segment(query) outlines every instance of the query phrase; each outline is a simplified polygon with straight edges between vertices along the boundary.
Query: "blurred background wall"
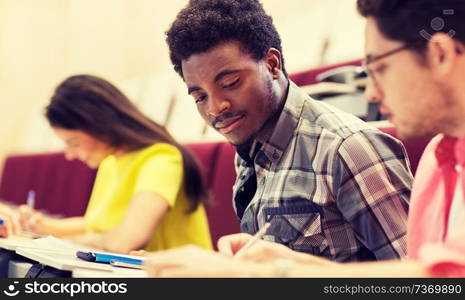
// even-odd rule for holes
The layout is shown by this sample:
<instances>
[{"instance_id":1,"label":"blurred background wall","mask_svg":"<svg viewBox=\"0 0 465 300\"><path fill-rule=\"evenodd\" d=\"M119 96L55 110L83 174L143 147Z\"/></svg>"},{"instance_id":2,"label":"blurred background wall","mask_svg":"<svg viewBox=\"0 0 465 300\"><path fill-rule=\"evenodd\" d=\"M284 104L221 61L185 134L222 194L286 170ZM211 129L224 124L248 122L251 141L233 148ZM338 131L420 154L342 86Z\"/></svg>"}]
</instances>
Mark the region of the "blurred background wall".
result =
<instances>
[{"instance_id":1,"label":"blurred background wall","mask_svg":"<svg viewBox=\"0 0 465 300\"><path fill-rule=\"evenodd\" d=\"M43 116L43 111L55 86L67 76L78 73L90 73L104 77L123 89L144 111L159 122L167 122L168 129L183 142L222 139L219 135L206 128L197 113L193 100L187 96L184 85L171 68L163 34L188 0L0 0L0 160L9 153L50 151L59 149L62 145L53 135ZM287 70L292 73L323 65L361 58L363 51L363 19L356 14L355 0L261 0L265 8L272 17L282 37ZM175 103L171 117L167 120L167 113L171 103Z\"/></svg>"}]
</instances>

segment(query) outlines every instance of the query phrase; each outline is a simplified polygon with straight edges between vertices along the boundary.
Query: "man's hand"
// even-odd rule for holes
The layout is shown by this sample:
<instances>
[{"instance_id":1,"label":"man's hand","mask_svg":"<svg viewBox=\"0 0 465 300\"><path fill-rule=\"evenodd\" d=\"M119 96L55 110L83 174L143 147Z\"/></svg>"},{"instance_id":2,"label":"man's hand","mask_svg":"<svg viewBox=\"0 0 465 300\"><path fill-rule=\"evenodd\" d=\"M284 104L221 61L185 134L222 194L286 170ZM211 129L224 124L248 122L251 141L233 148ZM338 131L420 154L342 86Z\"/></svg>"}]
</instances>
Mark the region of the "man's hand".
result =
<instances>
[{"instance_id":1,"label":"man's hand","mask_svg":"<svg viewBox=\"0 0 465 300\"><path fill-rule=\"evenodd\" d=\"M219 239L217 244L219 252L222 254L229 256L234 256L253 236L249 234L243 233L239 233L237 234L233 234L224 236Z\"/></svg>"},{"instance_id":2,"label":"man's hand","mask_svg":"<svg viewBox=\"0 0 465 300\"><path fill-rule=\"evenodd\" d=\"M243 233L228 235L219 239L218 244L219 252L228 256L232 256L236 259L246 260L254 262L271 262L277 259L283 259L292 260L298 262L313 264L334 264L331 261L315 256L295 251L281 244L260 240L258 241L248 249L240 254L241 255L234 256L252 237L251 235Z\"/></svg>"},{"instance_id":3,"label":"man's hand","mask_svg":"<svg viewBox=\"0 0 465 300\"><path fill-rule=\"evenodd\" d=\"M272 268L267 265L260 265L249 262L239 261L235 260L230 257L214 252L205 250L195 246L186 246L170 250L157 252L149 255L144 265L150 277L256 277L267 276L272 273Z\"/></svg>"}]
</instances>

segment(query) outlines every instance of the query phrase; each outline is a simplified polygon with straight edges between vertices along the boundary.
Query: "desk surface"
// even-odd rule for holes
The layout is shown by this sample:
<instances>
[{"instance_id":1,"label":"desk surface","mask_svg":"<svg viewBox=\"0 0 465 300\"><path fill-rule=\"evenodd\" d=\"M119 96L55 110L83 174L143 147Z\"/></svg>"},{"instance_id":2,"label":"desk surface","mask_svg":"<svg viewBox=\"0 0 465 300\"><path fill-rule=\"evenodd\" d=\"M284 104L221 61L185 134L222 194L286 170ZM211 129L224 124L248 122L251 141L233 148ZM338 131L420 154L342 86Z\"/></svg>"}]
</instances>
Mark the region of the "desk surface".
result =
<instances>
[{"instance_id":1,"label":"desk surface","mask_svg":"<svg viewBox=\"0 0 465 300\"><path fill-rule=\"evenodd\" d=\"M68 251L63 251L43 250L28 248L17 248L16 251L17 254L22 256L33 260L45 265L52 267L56 269L67 271L72 271L75 269L80 268L96 270L109 271L111 272L114 267L108 264L104 264L89 262L80 259L76 257L74 250Z\"/></svg>"},{"instance_id":2,"label":"desk surface","mask_svg":"<svg viewBox=\"0 0 465 300\"><path fill-rule=\"evenodd\" d=\"M123 268L114 267L114 268L111 272L86 269L76 269L72 271L72 277L83 278L122 278L140 278L147 277L146 271L142 270Z\"/></svg>"},{"instance_id":3,"label":"desk surface","mask_svg":"<svg viewBox=\"0 0 465 300\"><path fill-rule=\"evenodd\" d=\"M45 265L59 270L70 271L73 273L73 277L146 277L146 272L141 270L117 267L107 264L88 262L80 259L76 257L76 249L74 249L64 241L51 239L45 241L51 242L50 247L46 245L35 242L30 239L11 237L7 239L0 239L0 247L7 250L14 251L19 255ZM10 261L9 268L16 269L24 269L26 265L14 261ZM20 277L23 272L16 272L15 270L13 277Z\"/></svg>"},{"instance_id":4,"label":"desk surface","mask_svg":"<svg viewBox=\"0 0 465 300\"><path fill-rule=\"evenodd\" d=\"M14 236L13 237L5 238L0 238L0 248L8 250L14 251L19 247L27 247L31 245L31 238L27 238Z\"/></svg>"}]
</instances>

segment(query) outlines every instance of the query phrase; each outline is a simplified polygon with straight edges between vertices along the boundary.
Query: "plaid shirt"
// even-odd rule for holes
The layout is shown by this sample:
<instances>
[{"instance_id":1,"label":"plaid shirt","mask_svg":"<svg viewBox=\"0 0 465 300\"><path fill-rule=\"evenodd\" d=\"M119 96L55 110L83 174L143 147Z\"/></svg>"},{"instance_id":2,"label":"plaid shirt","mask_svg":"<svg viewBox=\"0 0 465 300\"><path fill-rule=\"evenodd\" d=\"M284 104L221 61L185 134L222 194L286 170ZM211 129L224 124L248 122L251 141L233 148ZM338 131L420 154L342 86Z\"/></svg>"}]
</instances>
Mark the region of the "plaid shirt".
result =
<instances>
[{"instance_id":1,"label":"plaid shirt","mask_svg":"<svg viewBox=\"0 0 465 300\"><path fill-rule=\"evenodd\" d=\"M313 100L303 93L291 81L286 102L271 138L263 145L255 142L245 150L239 148L236 157L236 171L237 177L234 187L234 208L241 221L241 231L254 234L270 219L271 225L263 239L283 244L294 250L316 255L340 262L371 260L384 260L404 257L406 253L406 225L412 177L407 156L401 143L389 135L381 132L353 116L318 101Z\"/></svg>"}]
</instances>

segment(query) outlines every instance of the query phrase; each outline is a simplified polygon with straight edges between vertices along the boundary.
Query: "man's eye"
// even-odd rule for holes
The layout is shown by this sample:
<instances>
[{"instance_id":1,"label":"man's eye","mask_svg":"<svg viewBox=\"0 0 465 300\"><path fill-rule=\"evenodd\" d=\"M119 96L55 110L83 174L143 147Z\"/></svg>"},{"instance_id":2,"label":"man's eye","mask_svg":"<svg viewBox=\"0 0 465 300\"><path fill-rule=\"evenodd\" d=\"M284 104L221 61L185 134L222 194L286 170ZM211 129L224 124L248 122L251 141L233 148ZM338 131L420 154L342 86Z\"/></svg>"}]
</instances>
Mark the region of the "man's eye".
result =
<instances>
[{"instance_id":1,"label":"man's eye","mask_svg":"<svg viewBox=\"0 0 465 300\"><path fill-rule=\"evenodd\" d=\"M224 83L223 88L229 88L234 86L239 82L240 78L237 78L237 79L230 83L225 84Z\"/></svg>"},{"instance_id":2,"label":"man's eye","mask_svg":"<svg viewBox=\"0 0 465 300\"><path fill-rule=\"evenodd\" d=\"M195 103L199 103L204 101L206 98L206 96L201 96L196 98L195 99Z\"/></svg>"}]
</instances>

